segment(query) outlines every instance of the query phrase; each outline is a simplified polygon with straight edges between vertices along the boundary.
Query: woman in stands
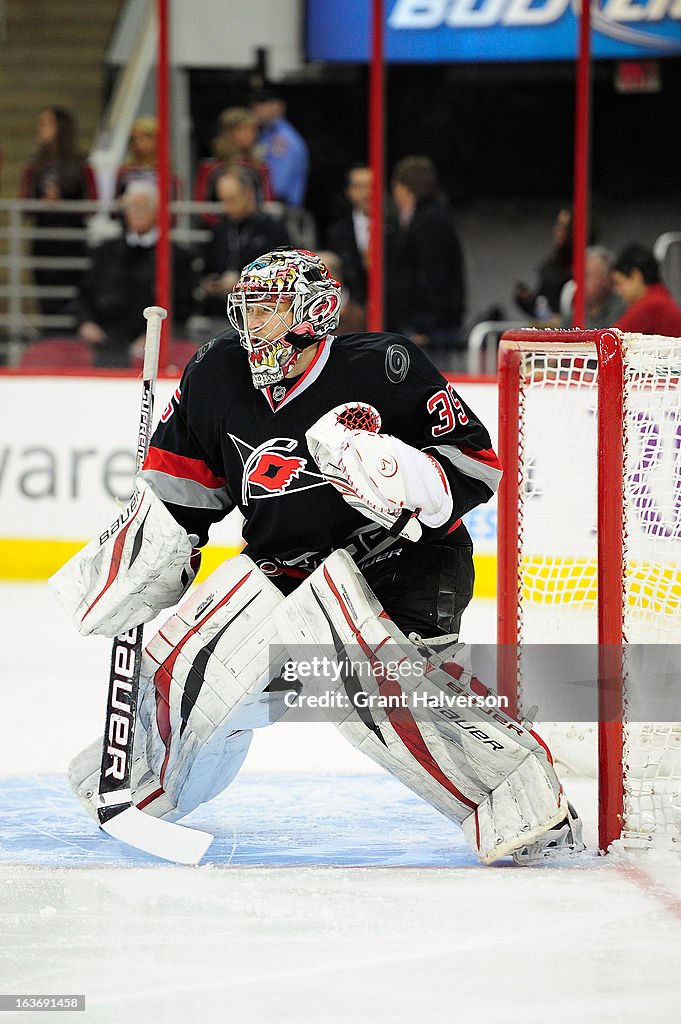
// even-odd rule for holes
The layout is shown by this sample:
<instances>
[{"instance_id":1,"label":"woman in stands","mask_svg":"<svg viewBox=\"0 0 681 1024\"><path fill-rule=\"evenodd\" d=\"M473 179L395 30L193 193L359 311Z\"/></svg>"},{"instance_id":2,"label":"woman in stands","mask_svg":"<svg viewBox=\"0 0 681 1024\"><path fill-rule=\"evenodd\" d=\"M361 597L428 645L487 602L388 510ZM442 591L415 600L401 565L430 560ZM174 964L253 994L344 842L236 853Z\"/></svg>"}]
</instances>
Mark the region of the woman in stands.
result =
<instances>
[{"instance_id":1,"label":"woman in stands","mask_svg":"<svg viewBox=\"0 0 681 1024\"><path fill-rule=\"evenodd\" d=\"M67 200L92 200L98 198L93 171L79 149L77 121L69 110L56 106L48 106L39 111L37 119L37 148L32 158L23 170L20 195L24 199L38 199L54 204ZM85 237L70 239L37 238L32 240L31 251L34 258L61 260L85 256ZM34 268L34 279L37 286L54 288L68 286L76 290L80 283L82 271L76 268L53 267L48 265ZM85 220L81 213L60 211L49 206L33 215L35 228L83 228ZM46 294L39 297L39 308L43 316L53 318L63 314L72 297ZM60 333L64 328L64 324L46 322L44 333Z\"/></svg>"},{"instance_id":2,"label":"woman in stands","mask_svg":"<svg viewBox=\"0 0 681 1024\"><path fill-rule=\"evenodd\" d=\"M120 166L116 175L115 195L119 198L133 181L146 181L158 188L158 122L155 116L140 116L133 123L130 135L128 153L125 163ZM171 175L170 197L172 201L182 199L182 181L177 175Z\"/></svg>"},{"instance_id":3,"label":"woman in stands","mask_svg":"<svg viewBox=\"0 0 681 1024\"><path fill-rule=\"evenodd\" d=\"M220 174L235 167L243 168L252 183L258 205L273 198L268 168L258 157L255 146L258 133L257 121L251 111L241 107L233 107L223 110L219 117L219 131L212 144L213 156L199 163L194 192L195 201L210 202L218 200L215 184ZM218 217L208 214L202 217L203 223L216 224Z\"/></svg>"}]
</instances>

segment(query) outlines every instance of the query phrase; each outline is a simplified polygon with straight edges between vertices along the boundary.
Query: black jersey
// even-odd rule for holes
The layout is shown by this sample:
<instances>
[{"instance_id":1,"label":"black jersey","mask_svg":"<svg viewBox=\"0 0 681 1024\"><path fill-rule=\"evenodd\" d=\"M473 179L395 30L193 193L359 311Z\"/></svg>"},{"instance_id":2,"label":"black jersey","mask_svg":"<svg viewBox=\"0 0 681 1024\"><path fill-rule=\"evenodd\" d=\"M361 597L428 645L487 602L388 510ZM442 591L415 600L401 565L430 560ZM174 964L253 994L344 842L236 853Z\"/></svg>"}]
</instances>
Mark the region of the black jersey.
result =
<instances>
[{"instance_id":1,"label":"black jersey","mask_svg":"<svg viewBox=\"0 0 681 1024\"><path fill-rule=\"evenodd\" d=\"M210 525L238 506L245 519L243 535L250 553L309 570L335 548L346 547L354 554L394 542L383 529L349 506L319 471L306 446L305 432L324 414L341 403L362 402L375 406L382 418L382 431L432 455L443 468L452 490L453 510L450 520L436 531L423 527L423 541L448 535L453 543L471 543L460 519L465 512L490 498L502 473L487 431L425 354L408 340L395 334L356 334L323 339L309 368L299 377L260 391L254 388L247 359L235 331L229 330L204 346L188 364L178 388L153 435L149 454L141 474L184 528L206 542Z\"/></svg>"}]
</instances>

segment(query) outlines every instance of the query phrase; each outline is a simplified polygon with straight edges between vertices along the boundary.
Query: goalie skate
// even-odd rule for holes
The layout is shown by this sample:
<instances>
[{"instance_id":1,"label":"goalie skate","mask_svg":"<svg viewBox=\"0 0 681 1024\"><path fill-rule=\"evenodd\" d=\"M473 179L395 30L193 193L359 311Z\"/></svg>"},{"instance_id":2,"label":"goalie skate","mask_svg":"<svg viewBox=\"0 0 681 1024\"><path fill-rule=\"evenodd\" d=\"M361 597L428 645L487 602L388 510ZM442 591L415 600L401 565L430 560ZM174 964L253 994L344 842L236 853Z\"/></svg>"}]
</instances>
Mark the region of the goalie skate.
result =
<instances>
[{"instance_id":1,"label":"goalie skate","mask_svg":"<svg viewBox=\"0 0 681 1024\"><path fill-rule=\"evenodd\" d=\"M568 813L564 821L545 832L530 844L517 850L513 854L513 859L518 865L526 866L576 857L587 849L582 838L582 823L574 807L568 803Z\"/></svg>"}]
</instances>

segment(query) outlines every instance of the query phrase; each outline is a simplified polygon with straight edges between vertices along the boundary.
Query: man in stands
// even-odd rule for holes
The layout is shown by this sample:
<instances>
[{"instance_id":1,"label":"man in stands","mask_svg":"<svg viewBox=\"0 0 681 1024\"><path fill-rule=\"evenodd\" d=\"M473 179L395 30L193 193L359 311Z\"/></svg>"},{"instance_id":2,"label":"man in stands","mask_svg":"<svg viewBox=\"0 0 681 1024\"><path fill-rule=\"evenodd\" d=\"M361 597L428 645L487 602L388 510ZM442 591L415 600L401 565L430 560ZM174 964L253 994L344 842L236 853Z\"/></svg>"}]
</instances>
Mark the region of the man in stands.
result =
<instances>
[{"instance_id":1,"label":"man in stands","mask_svg":"<svg viewBox=\"0 0 681 1024\"><path fill-rule=\"evenodd\" d=\"M253 183L245 168L235 167L221 173L215 180L216 194L222 205L223 211L212 231L212 237L207 246L204 269L205 275L201 282L204 295L203 311L206 315L224 318L225 299L238 280L241 268L264 251L289 242L288 230L282 221L266 213L259 207Z\"/></svg>"},{"instance_id":2,"label":"man in stands","mask_svg":"<svg viewBox=\"0 0 681 1024\"><path fill-rule=\"evenodd\" d=\"M74 310L78 320L78 337L92 345L95 365L99 367L127 367L144 342L145 322L141 311L154 303L159 205L158 189L151 181L133 181L127 188L121 200L123 215L123 233L121 237L108 240L91 250L91 268L86 272ZM172 244L173 312L173 330L181 331L194 309L194 288L197 282L194 267L195 254L183 246Z\"/></svg>"},{"instance_id":3,"label":"man in stands","mask_svg":"<svg viewBox=\"0 0 681 1024\"><path fill-rule=\"evenodd\" d=\"M661 281L657 260L651 250L639 245L631 245L622 251L614 265L612 274L615 289L627 305L627 309L612 326L626 332L673 337L681 337L681 310Z\"/></svg>"},{"instance_id":4,"label":"man in stands","mask_svg":"<svg viewBox=\"0 0 681 1024\"><path fill-rule=\"evenodd\" d=\"M578 819L568 804L545 745L531 730L503 713L465 702L480 692L456 655L460 616L473 595L472 545L461 516L492 496L502 473L485 427L418 347L399 335L377 333L336 336L341 290L317 254L284 248L265 254L244 269L228 300L229 329L203 347L189 365L155 433L125 525L102 544L93 541L58 573L52 583L81 632L113 636L177 603L193 576L192 545L207 543L209 527L237 507L244 516L245 552L221 567L191 595L149 644L143 659L139 721L133 760L132 799L149 814L174 820L226 788L243 764L254 729L285 714L289 693L328 691L328 677L301 673L295 688L285 671L290 661L323 653L338 670L334 723L348 740L465 830L464 834L485 864L512 853L522 862L583 850ZM74 759L71 783L90 813L95 812L102 743L98 740ZM416 693L438 700L449 693L464 698L455 712L414 713ZM285 652L276 669L268 653L277 643Z\"/></svg>"},{"instance_id":5,"label":"man in stands","mask_svg":"<svg viewBox=\"0 0 681 1024\"><path fill-rule=\"evenodd\" d=\"M395 329L409 337L418 345L427 348L432 356L448 365L452 353L464 346L462 326L465 309L465 271L463 251L452 213L440 196L437 168L429 158L424 156L408 156L397 162L392 174L391 189L398 219L388 245L388 321Z\"/></svg>"},{"instance_id":6,"label":"man in stands","mask_svg":"<svg viewBox=\"0 0 681 1024\"><path fill-rule=\"evenodd\" d=\"M353 301L364 307L367 299L367 273L370 237L370 211L372 191L372 169L366 166L360 165L350 168L347 174L345 194L350 205L349 211L330 228L328 237L329 249L337 254L342 262L345 284Z\"/></svg>"},{"instance_id":7,"label":"man in stands","mask_svg":"<svg viewBox=\"0 0 681 1024\"><path fill-rule=\"evenodd\" d=\"M309 148L303 137L286 117L286 105L281 96L268 90L262 90L254 96L252 111L260 126L259 145L262 157L268 169L275 200L302 208L305 199L309 169Z\"/></svg>"},{"instance_id":8,"label":"man in stands","mask_svg":"<svg viewBox=\"0 0 681 1024\"><path fill-rule=\"evenodd\" d=\"M585 320L582 327L589 330L611 326L615 320L624 313L625 303L614 289L611 272L615 257L606 247L599 245L588 246L586 253L584 286L585 292ZM561 326L565 328L573 328L573 312L571 308L569 315L563 318Z\"/></svg>"}]
</instances>

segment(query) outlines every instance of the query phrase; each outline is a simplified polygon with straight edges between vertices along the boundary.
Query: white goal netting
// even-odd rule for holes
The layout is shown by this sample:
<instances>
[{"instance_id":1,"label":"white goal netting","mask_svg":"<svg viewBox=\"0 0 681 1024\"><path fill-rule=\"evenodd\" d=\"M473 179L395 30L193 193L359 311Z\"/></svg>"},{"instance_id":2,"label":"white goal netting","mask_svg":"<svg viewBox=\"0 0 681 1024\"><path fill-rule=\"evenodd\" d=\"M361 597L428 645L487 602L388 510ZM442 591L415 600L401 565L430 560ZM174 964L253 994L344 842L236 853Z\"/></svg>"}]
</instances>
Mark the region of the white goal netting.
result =
<instances>
[{"instance_id":1,"label":"white goal netting","mask_svg":"<svg viewBox=\"0 0 681 1024\"><path fill-rule=\"evenodd\" d=\"M597 676L599 464L622 466L622 520L601 543L601 557L623 560L622 638L625 642L622 671L624 708L624 836L649 842L651 838L681 842L681 730L679 709L681 686L676 647L681 641L681 340L625 334L621 341L624 372L624 426L620 444L599 450L598 388L605 388L606 403L612 389L612 416L619 415L617 389L610 384L609 368L600 366L595 344L580 341L578 331L570 344L534 341L521 351L518 434L518 622L520 698L525 709L538 701L536 693L523 691L524 680L534 680L532 644L581 644L580 674ZM563 760L585 770L589 762L595 767L595 727L586 720L597 718L597 699L594 693L584 696L582 721L551 728L547 737ZM601 478L601 501L614 501L607 471Z\"/></svg>"}]
</instances>

